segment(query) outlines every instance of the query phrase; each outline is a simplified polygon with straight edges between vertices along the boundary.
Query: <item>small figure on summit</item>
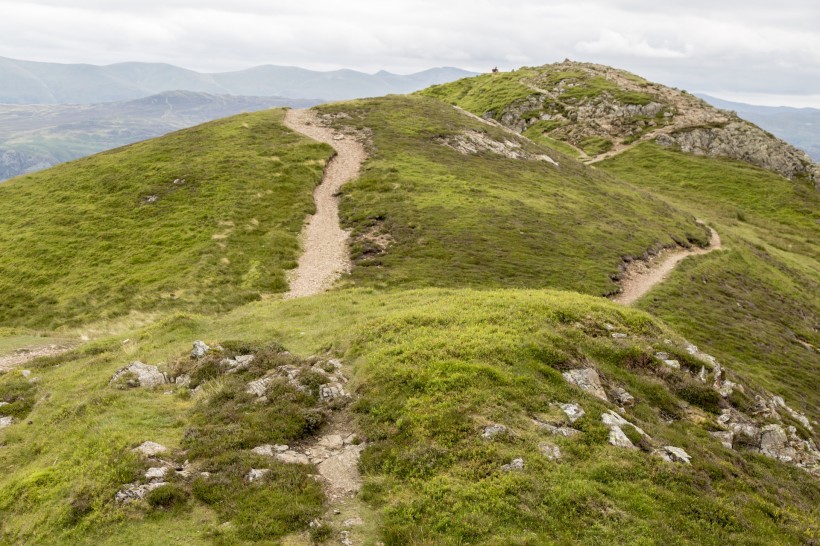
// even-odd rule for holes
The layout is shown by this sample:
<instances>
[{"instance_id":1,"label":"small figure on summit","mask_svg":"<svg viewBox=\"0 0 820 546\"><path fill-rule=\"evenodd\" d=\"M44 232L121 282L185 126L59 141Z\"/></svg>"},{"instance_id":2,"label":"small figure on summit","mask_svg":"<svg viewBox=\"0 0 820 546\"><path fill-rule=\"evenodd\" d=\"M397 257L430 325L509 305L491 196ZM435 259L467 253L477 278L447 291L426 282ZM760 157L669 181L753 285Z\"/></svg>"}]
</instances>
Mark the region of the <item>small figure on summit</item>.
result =
<instances>
[{"instance_id":1,"label":"small figure on summit","mask_svg":"<svg viewBox=\"0 0 820 546\"><path fill-rule=\"evenodd\" d=\"M498 73L499 71L500 70L496 67L495 66L492 70L492 73Z\"/></svg>"}]
</instances>

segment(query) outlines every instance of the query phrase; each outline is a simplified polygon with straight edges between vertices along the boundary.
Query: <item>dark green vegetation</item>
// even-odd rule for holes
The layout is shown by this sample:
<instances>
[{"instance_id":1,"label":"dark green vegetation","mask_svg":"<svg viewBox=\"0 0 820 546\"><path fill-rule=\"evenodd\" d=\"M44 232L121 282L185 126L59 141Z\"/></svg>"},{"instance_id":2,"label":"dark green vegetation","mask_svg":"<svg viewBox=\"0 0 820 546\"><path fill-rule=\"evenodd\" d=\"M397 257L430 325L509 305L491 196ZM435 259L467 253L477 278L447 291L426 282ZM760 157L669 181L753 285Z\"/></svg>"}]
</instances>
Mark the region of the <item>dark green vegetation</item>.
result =
<instances>
[{"instance_id":1,"label":"dark green vegetation","mask_svg":"<svg viewBox=\"0 0 820 546\"><path fill-rule=\"evenodd\" d=\"M639 185L715 223L728 250L683 263L667 282L661 285L638 305L662 318L696 343L708 344L718 358L725 360L730 366L791 399L816 418L820 415L820 391L805 387L816 382L820 369L818 324L820 320L820 246L820 196L809 182L788 180L758 168L736 161L700 158L665 150L653 144L644 144L601 164L605 170Z\"/></svg>"},{"instance_id":2,"label":"dark green vegetation","mask_svg":"<svg viewBox=\"0 0 820 546\"><path fill-rule=\"evenodd\" d=\"M373 156L366 164L362 176L342 189L341 213L344 225L353 229L355 267L350 281L359 285L389 287L450 286L560 288L601 295L618 290L611 277L617 274L623 256L642 256L649 248L693 243L706 244L707 236L691 217L619 180L583 166L547 148L522 140L522 147L532 155L550 154L558 160L560 168L545 161L513 159L491 152L466 155L444 144L471 129L499 142L515 138L500 129L483 124L436 100L412 96L377 99L324 106L319 111L331 114L343 111L350 116L337 123L371 129ZM372 241L382 234L390 235L386 252Z\"/></svg>"},{"instance_id":3,"label":"dark green vegetation","mask_svg":"<svg viewBox=\"0 0 820 546\"><path fill-rule=\"evenodd\" d=\"M313 212L312 191L320 179L331 149L295 135L281 126L283 111L271 111L230 118L78 161L0 185L0 322L4 325L45 327L92 322L138 311L149 312L183 308L219 311L259 298L261 294L285 290L284 270L295 266L299 248L297 238L306 214Z\"/></svg>"},{"instance_id":4,"label":"dark green vegetation","mask_svg":"<svg viewBox=\"0 0 820 546\"><path fill-rule=\"evenodd\" d=\"M313 407L312 395L291 391L283 383L269 387L269 401L281 413L271 421L265 405L250 407L241 384L282 365L305 365L302 360L247 341L273 338L300 355L320 354L332 345L355 371L353 387L360 399L351 407L369 444L361 464L365 481L362 496L378 517L370 540L393 544L536 544L652 542L658 536L673 536L680 544L786 544L812 540L819 532L820 485L802 472L753 454L725 450L688 416L714 412L713 401L691 397L689 373L667 369L650 355L657 349L668 350L689 366L679 337L651 316L592 297L547 291L422 290L380 295L360 289L300 300L251 304L220 317L178 316L131 335L130 345L115 339L60 358L40 361L34 368L38 402L28 417L34 424L7 430L0 456L0 507L4 513L0 538L11 543L154 543L172 537L187 543L232 543L275 538L305 525L320 510L321 494L305 466L280 464L247 451L259 441L294 441L316 433L298 417ZM150 362L168 358L167 370L188 371L176 358L196 339L243 339L247 342L196 366L209 367L221 357L252 350L260 357L242 378L216 375L195 398L142 389L120 390L106 386L114 370L135 358ZM559 372L578 366L597 366L608 388L624 385L639 401L625 416L652 436L642 447L682 446L693 458L692 466L666 463L646 452L610 447L599 415L612 407L566 384ZM189 459L196 471L211 471L211 478L177 479L138 504L123 508L111 500L118 488L139 478L146 465L128 450L148 438L173 448L175 460ZM552 437L534 425L531 418L562 425L564 419L554 402L579 402L588 414L573 425L582 434L572 438ZM485 441L480 430L489 423L504 423L512 432ZM555 463L539 453L542 441L559 445L564 457ZM243 479L250 468L272 468L263 481L248 483ZM526 462L523 471L505 472L499 467L520 456ZM605 323L630 336L624 340L611 339ZM206 443L217 434L226 440L223 446Z\"/></svg>"}]
</instances>

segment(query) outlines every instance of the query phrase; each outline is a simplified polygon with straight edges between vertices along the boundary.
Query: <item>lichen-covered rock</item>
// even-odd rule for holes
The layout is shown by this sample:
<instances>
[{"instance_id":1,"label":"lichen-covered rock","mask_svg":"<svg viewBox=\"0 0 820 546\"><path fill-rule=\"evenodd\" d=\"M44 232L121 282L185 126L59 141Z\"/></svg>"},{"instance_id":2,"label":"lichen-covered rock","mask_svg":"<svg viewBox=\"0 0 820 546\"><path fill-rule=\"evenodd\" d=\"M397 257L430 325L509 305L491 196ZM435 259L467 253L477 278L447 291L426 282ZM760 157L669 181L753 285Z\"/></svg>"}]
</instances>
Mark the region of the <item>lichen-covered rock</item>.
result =
<instances>
[{"instance_id":1,"label":"lichen-covered rock","mask_svg":"<svg viewBox=\"0 0 820 546\"><path fill-rule=\"evenodd\" d=\"M139 387L152 388L168 383L168 377L158 370L157 366L149 365L136 361L120 369L111 377L110 384L127 388L135 388Z\"/></svg>"},{"instance_id":2,"label":"lichen-covered rock","mask_svg":"<svg viewBox=\"0 0 820 546\"><path fill-rule=\"evenodd\" d=\"M509 464L506 464L501 467L501 470L506 472L515 471L519 471L524 469L524 460L521 458L517 458L512 460Z\"/></svg>"},{"instance_id":3,"label":"lichen-covered rock","mask_svg":"<svg viewBox=\"0 0 820 546\"><path fill-rule=\"evenodd\" d=\"M269 376L256 380L252 381L247 384L246 391L248 394L252 394L258 397L261 397L265 395L268 386L273 382L274 378Z\"/></svg>"},{"instance_id":4,"label":"lichen-covered rock","mask_svg":"<svg viewBox=\"0 0 820 546\"><path fill-rule=\"evenodd\" d=\"M615 387L612 392L615 402L619 404L624 407L633 407L635 404L635 400L633 396L628 392L624 389L620 387Z\"/></svg>"},{"instance_id":5,"label":"lichen-covered rock","mask_svg":"<svg viewBox=\"0 0 820 546\"><path fill-rule=\"evenodd\" d=\"M9 416L2 416L4 417L0 417L0 429L6 428L10 426L14 423L14 421L13 417Z\"/></svg>"},{"instance_id":6,"label":"lichen-covered rock","mask_svg":"<svg viewBox=\"0 0 820 546\"><path fill-rule=\"evenodd\" d=\"M614 425L610 427L608 439L609 443L614 446L629 449L637 449L635 445L631 441L624 433L620 426Z\"/></svg>"},{"instance_id":7,"label":"lichen-covered rock","mask_svg":"<svg viewBox=\"0 0 820 546\"><path fill-rule=\"evenodd\" d=\"M563 426L557 426L547 423L542 422L535 419L533 419L533 423L539 428L553 435L567 437L572 437L581 434L581 432L575 429L569 427Z\"/></svg>"},{"instance_id":8,"label":"lichen-covered rock","mask_svg":"<svg viewBox=\"0 0 820 546\"><path fill-rule=\"evenodd\" d=\"M152 457L169 451L167 447L152 441L147 441L132 450L146 457Z\"/></svg>"},{"instance_id":9,"label":"lichen-covered rock","mask_svg":"<svg viewBox=\"0 0 820 546\"><path fill-rule=\"evenodd\" d=\"M734 433L730 431L714 431L709 433L720 441L723 446L728 449L732 449L733 445Z\"/></svg>"},{"instance_id":10,"label":"lichen-covered rock","mask_svg":"<svg viewBox=\"0 0 820 546\"><path fill-rule=\"evenodd\" d=\"M162 481L157 481L152 483L144 484L134 483L126 485L115 494L115 500L120 503L126 504L138 501L144 499L150 491L168 484Z\"/></svg>"},{"instance_id":11,"label":"lichen-covered rock","mask_svg":"<svg viewBox=\"0 0 820 546\"><path fill-rule=\"evenodd\" d=\"M603 387L599 376L596 370L592 368L584 368L566 371L562 375L566 381L577 386L586 392L604 401L608 401L607 395Z\"/></svg>"},{"instance_id":12,"label":"lichen-covered rock","mask_svg":"<svg viewBox=\"0 0 820 546\"><path fill-rule=\"evenodd\" d=\"M548 442L543 442L539 444L539 449L544 456L550 460L556 460L560 459L562 455L559 446Z\"/></svg>"},{"instance_id":13,"label":"lichen-covered rock","mask_svg":"<svg viewBox=\"0 0 820 546\"><path fill-rule=\"evenodd\" d=\"M191 353L191 357L195 359L201 359L207 354L210 349L210 347L201 340L196 340L193 344Z\"/></svg>"},{"instance_id":14,"label":"lichen-covered rock","mask_svg":"<svg viewBox=\"0 0 820 546\"><path fill-rule=\"evenodd\" d=\"M574 423L580 419L585 416L585 412L578 404L570 403L559 403L558 405L566 415L570 423Z\"/></svg>"},{"instance_id":15,"label":"lichen-covered rock","mask_svg":"<svg viewBox=\"0 0 820 546\"><path fill-rule=\"evenodd\" d=\"M246 477L248 482L254 482L262 479L272 471L269 469L251 469Z\"/></svg>"},{"instance_id":16,"label":"lichen-covered rock","mask_svg":"<svg viewBox=\"0 0 820 546\"><path fill-rule=\"evenodd\" d=\"M503 434L507 434L508 430L506 426L499 424L495 424L484 427L481 434L484 439L491 439L498 435Z\"/></svg>"}]
</instances>

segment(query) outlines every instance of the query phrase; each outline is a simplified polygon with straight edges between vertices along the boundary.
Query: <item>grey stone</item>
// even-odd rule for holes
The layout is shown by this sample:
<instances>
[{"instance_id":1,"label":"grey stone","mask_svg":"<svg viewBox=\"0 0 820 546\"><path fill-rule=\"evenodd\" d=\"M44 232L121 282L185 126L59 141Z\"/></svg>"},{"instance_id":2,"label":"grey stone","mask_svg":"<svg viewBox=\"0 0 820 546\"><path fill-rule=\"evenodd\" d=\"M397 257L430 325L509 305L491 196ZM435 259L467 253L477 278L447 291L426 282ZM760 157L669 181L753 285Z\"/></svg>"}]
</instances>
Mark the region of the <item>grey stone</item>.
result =
<instances>
[{"instance_id":1,"label":"grey stone","mask_svg":"<svg viewBox=\"0 0 820 546\"><path fill-rule=\"evenodd\" d=\"M119 369L111 378L112 383L116 382L122 379L126 379L126 386L131 387L137 387L154 388L167 383L169 379L155 366L149 365L136 361L129 365Z\"/></svg>"},{"instance_id":2,"label":"grey stone","mask_svg":"<svg viewBox=\"0 0 820 546\"><path fill-rule=\"evenodd\" d=\"M524 469L524 460L521 458L517 458L512 460L509 464L506 464L501 467L501 470L506 472L513 471L519 471Z\"/></svg>"},{"instance_id":3,"label":"grey stone","mask_svg":"<svg viewBox=\"0 0 820 546\"><path fill-rule=\"evenodd\" d=\"M503 434L507 434L508 430L506 426L499 424L494 424L483 428L482 433L482 437L485 439L491 439L498 435Z\"/></svg>"},{"instance_id":4,"label":"grey stone","mask_svg":"<svg viewBox=\"0 0 820 546\"><path fill-rule=\"evenodd\" d=\"M302 453L297 452L292 450L287 450L289 451L275 453L274 456L278 461L289 464L310 464L311 462L308 456Z\"/></svg>"},{"instance_id":5,"label":"grey stone","mask_svg":"<svg viewBox=\"0 0 820 546\"><path fill-rule=\"evenodd\" d=\"M600 378L596 370L591 368L578 369L570 370L562 374L566 381L577 386L592 395L605 401L609 401L601 383Z\"/></svg>"},{"instance_id":6,"label":"grey stone","mask_svg":"<svg viewBox=\"0 0 820 546\"><path fill-rule=\"evenodd\" d=\"M614 446L629 449L637 449L634 445L624 433L620 426L615 425L610 427L610 430L608 438L609 443Z\"/></svg>"},{"instance_id":7,"label":"grey stone","mask_svg":"<svg viewBox=\"0 0 820 546\"><path fill-rule=\"evenodd\" d=\"M162 445L152 441L147 441L132 450L144 456L148 457L152 457L168 451L168 448Z\"/></svg>"},{"instance_id":8,"label":"grey stone","mask_svg":"<svg viewBox=\"0 0 820 546\"><path fill-rule=\"evenodd\" d=\"M23 376L23 377L28 378L30 377L32 373L30 370L25 369L20 372Z\"/></svg>"},{"instance_id":9,"label":"grey stone","mask_svg":"<svg viewBox=\"0 0 820 546\"><path fill-rule=\"evenodd\" d=\"M623 339L628 337L628 335L624 333L612 333L611 336L612 338L619 339Z\"/></svg>"},{"instance_id":10,"label":"grey stone","mask_svg":"<svg viewBox=\"0 0 820 546\"><path fill-rule=\"evenodd\" d=\"M691 457L686 451L681 448L673 446L664 446L663 449L668 455L672 462L681 462L687 464L691 464Z\"/></svg>"},{"instance_id":11,"label":"grey stone","mask_svg":"<svg viewBox=\"0 0 820 546\"><path fill-rule=\"evenodd\" d=\"M543 442L539 444L539 449L544 456L550 460L556 460L560 459L562 455L559 446L548 442Z\"/></svg>"},{"instance_id":12,"label":"grey stone","mask_svg":"<svg viewBox=\"0 0 820 546\"><path fill-rule=\"evenodd\" d=\"M670 359L666 359L668 360L663 360L663 363L667 366L671 368L678 369L680 369L680 364L678 360Z\"/></svg>"},{"instance_id":13,"label":"grey stone","mask_svg":"<svg viewBox=\"0 0 820 546\"><path fill-rule=\"evenodd\" d=\"M585 412L578 404L570 403L559 403L558 405L567 416L570 422L570 423L574 423L580 419L585 416Z\"/></svg>"},{"instance_id":14,"label":"grey stone","mask_svg":"<svg viewBox=\"0 0 820 546\"><path fill-rule=\"evenodd\" d=\"M169 467L151 467L146 471L145 475L145 479L154 480L158 479L163 481L169 471Z\"/></svg>"},{"instance_id":15,"label":"grey stone","mask_svg":"<svg viewBox=\"0 0 820 546\"><path fill-rule=\"evenodd\" d=\"M720 441L723 446L728 449L732 449L733 445L734 433L730 431L714 431L709 433Z\"/></svg>"},{"instance_id":16,"label":"grey stone","mask_svg":"<svg viewBox=\"0 0 820 546\"><path fill-rule=\"evenodd\" d=\"M635 400L633 396L628 392L624 389L620 387L615 387L613 390L613 396L616 402L621 405L625 407L633 407L635 404Z\"/></svg>"},{"instance_id":17,"label":"grey stone","mask_svg":"<svg viewBox=\"0 0 820 546\"><path fill-rule=\"evenodd\" d=\"M273 457L276 454L285 452L289 450L289 446L285 445L273 445L268 444L264 445L258 446L250 450L254 453L260 455Z\"/></svg>"},{"instance_id":18,"label":"grey stone","mask_svg":"<svg viewBox=\"0 0 820 546\"><path fill-rule=\"evenodd\" d=\"M601 415L601 419L604 424L610 427L618 426L619 427L630 426L643 436L648 436L641 428L635 425L613 411L611 410Z\"/></svg>"},{"instance_id":19,"label":"grey stone","mask_svg":"<svg viewBox=\"0 0 820 546\"><path fill-rule=\"evenodd\" d=\"M319 398L323 401L329 401L334 399L346 397L348 394L344 391L343 386L339 383L329 383L320 386Z\"/></svg>"},{"instance_id":20,"label":"grey stone","mask_svg":"<svg viewBox=\"0 0 820 546\"><path fill-rule=\"evenodd\" d=\"M265 475L266 475L272 471L269 469L251 469L246 478L250 482L254 482L263 479Z\"/></svg>"},{"instance_id":21,"label":"grey stone","mask_svg":"<svg viewBox=\"0 0 820 546\"><path fill-rule=\"evenodd\" d=\"M268 386L272 383L274 379L268 376L257 380L252 381L247 384L246 391L248 394L252 394L258 397L261 397L265 395Z\"/></svg>"},{"instance_id":22,"label":"grey stone","mask_svg":"<svg viewBox=\"0 0 820 546\"><path fill-rule=\"evenodd\" d=\"M143 484L134 483L126 485L115 494L115 500L120 503L126 504L138 501L144 499L150 491L168 484L162 481Z\"/></svg>"},{"instance_id":23,"label":"grey stone","mask_svg":"<svg viewBox=\"0 0 820 546\"><path fill-rule=\"evenodd\" d=\"M184 387L189 387L191 383L191 376L187 374L181 374L175 378L174 382L177 386Z\"/></svg>"},{"instance_id":24,"label":"grey stone","mask_svg":"<svg viewBox=\"0 0 820 546\"><path fill-rule=\"evenodd\" d=\"M6 428L10 426L14 423L14 420L12 416L2 416L4 417L0 417L0 429Z\"/></svg>"},{"instance_id":25,"label":"grey stone","mask_svg":"<svg viewBox=\"0 0 820 546\"><path fill-rule=\"evenodd\" d=\"M201 340L196 340L193 344L191 353L191 357L196 359L200 359L205 356L210 349L210 347Z\"/></svg>"}]
</instances>

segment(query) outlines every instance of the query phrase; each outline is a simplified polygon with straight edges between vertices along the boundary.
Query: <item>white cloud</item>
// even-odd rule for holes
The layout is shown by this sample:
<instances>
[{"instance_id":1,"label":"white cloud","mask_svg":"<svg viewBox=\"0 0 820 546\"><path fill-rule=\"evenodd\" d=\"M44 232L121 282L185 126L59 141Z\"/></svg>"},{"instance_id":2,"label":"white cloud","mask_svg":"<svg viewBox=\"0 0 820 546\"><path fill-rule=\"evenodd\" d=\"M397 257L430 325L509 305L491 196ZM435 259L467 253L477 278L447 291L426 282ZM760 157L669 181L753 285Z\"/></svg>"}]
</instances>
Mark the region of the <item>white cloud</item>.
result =
<instances>
[{"instance_id":1,"label":"white cloud","mask_svg":"<svg viewBox=\"0 0 820 546\"><path fill-rule=\"evenodd\" d=\"M567 57L615 65L655 80L691 90L724 89L735 92L790 95L811 93L820 88L820 34L816 30L820 9L815 0L779 0L776 4L735 0L689 0L685 3L650 0L387 0L312 0L300 3L286 0L147 0L136 2L105 0L0 0L0 34L3 38L0 55L39 61L109 63L134 60L171 63L202 71L236 70L265 63L296 65L317 69L350 68L368 71L383 69L406 73L434 66L453 65L483 71L497 65L503 69L553 62Z\"/></svg>"}]
</instances>

